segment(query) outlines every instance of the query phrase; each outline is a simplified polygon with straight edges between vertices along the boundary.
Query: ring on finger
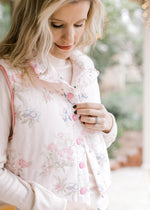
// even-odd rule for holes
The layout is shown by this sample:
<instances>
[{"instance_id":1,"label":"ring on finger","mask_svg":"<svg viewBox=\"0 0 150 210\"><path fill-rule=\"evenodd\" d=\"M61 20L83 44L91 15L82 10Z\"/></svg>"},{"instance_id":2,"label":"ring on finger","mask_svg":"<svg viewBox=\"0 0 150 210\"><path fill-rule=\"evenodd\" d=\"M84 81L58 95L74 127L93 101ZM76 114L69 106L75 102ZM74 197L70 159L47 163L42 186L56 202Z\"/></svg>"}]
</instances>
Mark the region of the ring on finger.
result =
<instances>
[{"instance_id":1,"label":"ring on finger","mask_svg":"<svg viewBox=\"0 0 150 210\"><path fill-rule=\"evenodd\" d=\"M98 117L95 117L95 125L99 124L98 123Z\"/></svg>"}]
</instances>

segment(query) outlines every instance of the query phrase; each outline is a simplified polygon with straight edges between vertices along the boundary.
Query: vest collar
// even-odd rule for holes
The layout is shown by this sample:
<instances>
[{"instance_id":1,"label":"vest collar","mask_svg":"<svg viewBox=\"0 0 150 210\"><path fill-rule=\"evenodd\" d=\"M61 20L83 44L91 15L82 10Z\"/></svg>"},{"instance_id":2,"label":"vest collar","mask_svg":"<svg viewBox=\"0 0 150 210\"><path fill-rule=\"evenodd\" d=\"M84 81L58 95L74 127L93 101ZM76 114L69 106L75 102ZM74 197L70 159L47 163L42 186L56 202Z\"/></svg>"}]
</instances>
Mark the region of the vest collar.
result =
<instances>
[{"instance_id":1,"label":"vest collar","mask_svg":"<svg viewBox=\"0 0 150 210\"><path fill-rule=\"evenodd\" d=\"M98 76L98 71L95 70L94 65L91 59L80 51L78 50L74 50L71 55L70 58L71 64L72 62L73 74L71 86L76 86L76 87L80 86L80 88L83 87L85 88L86 84L87 85L94 79ZM36 60L34 60L30 62L32 67L33 67L34 71L40 80L45 81L51 83L64 84L70 86L67 82L59 78L59 75L53 66L52 66L50 62L48 67L44 66L40 61L35 59Z\"/></svg>"}]
</instances>

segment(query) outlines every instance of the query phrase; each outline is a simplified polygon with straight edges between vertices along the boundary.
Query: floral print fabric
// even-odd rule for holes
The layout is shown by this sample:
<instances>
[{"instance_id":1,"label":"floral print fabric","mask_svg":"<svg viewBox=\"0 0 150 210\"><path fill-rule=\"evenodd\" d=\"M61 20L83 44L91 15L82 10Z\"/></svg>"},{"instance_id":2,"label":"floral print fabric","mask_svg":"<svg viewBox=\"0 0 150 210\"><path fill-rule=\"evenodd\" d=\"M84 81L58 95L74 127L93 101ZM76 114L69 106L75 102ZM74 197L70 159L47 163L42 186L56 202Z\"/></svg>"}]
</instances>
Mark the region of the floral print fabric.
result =
<instances>
[{"instance_id":1,"label":"floral print fabric","mask_svg":"<svg viewBox=\"0 0 150 210\"><path fill-rule=\"evenodd\" d=\"M115 121L113 123L113 128L109 134L105 134L101 132L91 132L83 127L79 120L77 115L74 114L73 105L77 103L88 102L100 103L99 87L98 89L97 78L98 74L91 60L79 51L75 51L70 58L73 68L73 75L72 84L70 85L64 81L59 79L55 73L54 69L50 68L46 69L37 61L30 62L34 72L40 82L41 88L37 89L29 83L31 82L26 77L23 85L21 78L21 71L13 70L3 61L0 63L5 67L14 91L15 120L16 120L13 139L8 142L7 151L7 159L0 154L0 161L4 163L2 166L16 175L16 183L18 180L17 176L24 180L26 184L31 182L36 193L40 192L46 198L52 200L47 204L43 204L38 196L40 204L35 202L38 208L48 209L48 205L56 209L63 210L57 206L65 206L65 200L92 203L90 196L89 185L89 180L88 163L90 165L95 183L100 196L104 196L111 183L109 163L107 152L107 148L115 139L117 131ZM35 199L32 191L27 197L31 206L31 200ZM24 207L22 203L21 208L27 210L32 208L28 206ZM4 135L3 141L6 142L8 138ZM10 203L9 197L6 196L7 203ZM16 200L15 205L19 205ZM43 208L43 205L47 205L47 207ZM30 186L28 191L31 191ZM40 190L36 191L37 187ZM3 101L2 97L0 100Z\"/></svg>"}]
</instances>

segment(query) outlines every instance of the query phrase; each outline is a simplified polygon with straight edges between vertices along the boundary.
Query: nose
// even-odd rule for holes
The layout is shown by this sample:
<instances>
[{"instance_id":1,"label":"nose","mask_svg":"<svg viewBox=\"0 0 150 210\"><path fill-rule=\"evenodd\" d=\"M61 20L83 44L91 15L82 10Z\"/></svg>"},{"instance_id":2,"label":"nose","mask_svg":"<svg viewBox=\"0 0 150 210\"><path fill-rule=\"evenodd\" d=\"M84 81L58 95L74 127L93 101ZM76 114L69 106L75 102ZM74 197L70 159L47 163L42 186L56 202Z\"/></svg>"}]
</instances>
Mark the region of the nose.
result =
<instances>
[{"instance_id":1,"label":"nose","mask_svg":"<svg viewBox=\"0 0 150 210\"><path fill-rule=\"evenodd\" d=\"M75 32L73 27L70 27L66 29L63 35L63 42L68 45L70 45L74 43L75 36Z\"/></svg>"}]
</instances>

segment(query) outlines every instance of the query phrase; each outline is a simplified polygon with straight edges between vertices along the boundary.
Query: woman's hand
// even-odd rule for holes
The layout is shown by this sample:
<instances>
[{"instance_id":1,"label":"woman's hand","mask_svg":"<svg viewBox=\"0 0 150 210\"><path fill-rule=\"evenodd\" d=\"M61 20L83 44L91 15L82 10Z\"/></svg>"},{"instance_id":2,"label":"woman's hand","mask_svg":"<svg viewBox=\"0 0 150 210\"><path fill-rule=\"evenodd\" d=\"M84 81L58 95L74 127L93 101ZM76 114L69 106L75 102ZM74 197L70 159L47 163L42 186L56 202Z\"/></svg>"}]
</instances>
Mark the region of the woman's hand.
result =
<instances>
[{"instance_id":1,"label":"woman's hand","mask_svg":"<svg viewBox=\"0 0 150 210\"><path fill-rule=\"evenodd\" d=\"M91 206L81 203L67 203L67 205L66 210L96 210L98 209Z\"/></svg>"},{"instance_id":2,"label":"woman's hand","mask_svg":"<svg viewBox=\"0 0 150 210\"><path fill-rule=\"evenodd\" d=\"M72 107L76 110L75 111L74 113L80 116L79 118L81 122L85 127L89 129L98 131L102 131L106 133L110 132L111 128L112 128L113 120L111 115L102 104L98 103L79 103Z\"/></svg>"}]
</instances>

